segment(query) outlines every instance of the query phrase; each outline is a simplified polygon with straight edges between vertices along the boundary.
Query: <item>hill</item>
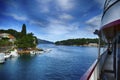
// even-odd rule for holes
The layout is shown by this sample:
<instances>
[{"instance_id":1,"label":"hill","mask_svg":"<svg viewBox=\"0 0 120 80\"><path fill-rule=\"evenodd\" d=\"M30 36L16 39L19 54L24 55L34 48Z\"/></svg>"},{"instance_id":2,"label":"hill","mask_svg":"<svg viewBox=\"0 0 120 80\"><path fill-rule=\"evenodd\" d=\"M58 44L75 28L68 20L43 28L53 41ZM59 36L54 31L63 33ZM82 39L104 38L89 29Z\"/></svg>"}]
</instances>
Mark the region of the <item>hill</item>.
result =
<instances>
[{"instance_id":1,"label":"hill","mask_svg":"<svg viewBox=\"0 0 120 80\"><path fill-rule=\"evenodd\" d=\"M38 44L55 44L53 42L45 40L39 39L38 40Z\"/></svg>"},{"instance_id":2,"label":"hill","mask_svg":"<svg viewBox=\"0 0 120 80\"><path fill-rule=\"evenodd\" d=\"M87 38L79 38L77 39L71 39L59 41L55 42L56 45L79 45L77 46L82 45L87 45L91 43L93 43L94 45L94 43L98 44L98 38L93 39ZM105 42L101 41L101 45L105 44L103 43Z\"/></svg>"}]
</instances>

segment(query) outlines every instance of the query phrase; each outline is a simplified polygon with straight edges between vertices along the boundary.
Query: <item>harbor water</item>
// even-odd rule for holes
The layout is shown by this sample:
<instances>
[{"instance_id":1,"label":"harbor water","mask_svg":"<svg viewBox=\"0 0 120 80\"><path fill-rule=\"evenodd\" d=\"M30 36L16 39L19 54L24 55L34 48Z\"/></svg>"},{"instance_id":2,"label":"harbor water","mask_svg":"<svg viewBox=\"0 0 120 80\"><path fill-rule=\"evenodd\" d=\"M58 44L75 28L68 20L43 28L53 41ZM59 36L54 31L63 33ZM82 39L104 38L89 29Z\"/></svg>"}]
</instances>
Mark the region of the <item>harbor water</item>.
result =
<instances>
[{"instance_id":1,"label":"harbor water","mask_svg":"<svg viewBox=\"0 0 120 80\"><path fill-rule=\"evenodd\" d=\"M5 63L4 64L0 64L0 80L79 80L80 78L92 64L95 60L97 58L97 54L98 50L97 47L91 47L73 46L58 46L51 44L41 44L37 46L40 48L46 49L50 49L53 51L49 51L51 52L35 55L21 55L20 57L16 58L7 59Z\"/></svg>"}]
</instances>

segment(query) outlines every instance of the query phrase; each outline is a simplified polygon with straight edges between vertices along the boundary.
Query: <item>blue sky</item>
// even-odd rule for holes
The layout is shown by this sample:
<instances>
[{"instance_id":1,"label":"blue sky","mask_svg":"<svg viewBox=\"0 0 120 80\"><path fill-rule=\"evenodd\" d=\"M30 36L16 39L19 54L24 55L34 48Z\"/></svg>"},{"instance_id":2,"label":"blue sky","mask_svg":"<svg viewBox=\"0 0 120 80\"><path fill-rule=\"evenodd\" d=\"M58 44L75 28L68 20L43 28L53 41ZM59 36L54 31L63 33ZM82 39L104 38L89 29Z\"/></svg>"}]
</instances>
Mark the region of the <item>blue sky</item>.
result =
<instances>
[{"instance_id":1,"label":"blue sky","mask_svg":"<svg viewBox=\"0 0 120 80\"><path fill-rule=\"evenodd\" d=\"M27 27L27 32L31 32L35 34L34 35L41 39L43 39L51 41L55 41L68 39L75 38L94 38L98 37L93 34L93 33L95 29L99 29L100 27L100 21L102 13L104 2L104 0L0 0L0 29L9 29L11 28L21 32L22 24L25 23Z\"/></svg>"}]
</instances>

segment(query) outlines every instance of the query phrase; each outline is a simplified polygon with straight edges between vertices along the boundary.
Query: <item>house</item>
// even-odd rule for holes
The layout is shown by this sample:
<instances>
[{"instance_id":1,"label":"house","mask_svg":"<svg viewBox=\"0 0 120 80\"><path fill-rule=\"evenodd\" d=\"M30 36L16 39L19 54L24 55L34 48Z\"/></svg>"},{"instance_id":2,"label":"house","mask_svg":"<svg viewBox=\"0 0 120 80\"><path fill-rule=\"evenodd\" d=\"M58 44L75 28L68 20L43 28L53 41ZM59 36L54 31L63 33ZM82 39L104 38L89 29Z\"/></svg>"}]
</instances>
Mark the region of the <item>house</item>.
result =
<instances>
[{"instance_id":1,"label":"house","mask_svg":"<svg viewBox=\"0 0 120 80\"><path fill-rule=\"evenodd\" d=\"M8 38L10 42L14 42L16 39L13 35L6 33L0 33L0 40L6 38Z\"/></svg>"}]
</instances>

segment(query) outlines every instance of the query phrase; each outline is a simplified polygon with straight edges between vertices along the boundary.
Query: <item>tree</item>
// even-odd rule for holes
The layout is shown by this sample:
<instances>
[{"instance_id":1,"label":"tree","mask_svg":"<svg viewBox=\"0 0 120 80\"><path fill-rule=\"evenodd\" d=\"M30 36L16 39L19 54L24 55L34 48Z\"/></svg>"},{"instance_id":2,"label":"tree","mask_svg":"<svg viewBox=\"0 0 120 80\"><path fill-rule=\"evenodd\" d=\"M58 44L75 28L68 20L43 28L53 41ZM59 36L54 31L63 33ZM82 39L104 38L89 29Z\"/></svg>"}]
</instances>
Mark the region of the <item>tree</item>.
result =
<instances>
[{"instance_id":1,"label":"tree","mask_svg":"<svg viewBox=\"0 0 120 80\"><path fill-rule=\"evenodd\" d=\"M0 33L8 33L14 36L16 39L15 43L18 48L26 49L29 48L35 48L38 42L37 40L37 36L36 38L33 33L27 33L26 29L26 25L24 24L23 23L21 32L17 32L17 31L12 29L4 30L0 30ZM4 45L2 46L6 45L10 45L13 43L7 41L9 40L5 39L3 39L5 40L0 40L0 46Z\"/></svg>"},{"instance_id":2,"label":"tree","mask_svg":"<svg viewBox=\"0 0 120 80\"><path fill-rule=\"evenodd\" d=\"M22 30L21 31L22 35L26 35L27 31L26 33L26 25L24 23L22 26Z\"/></svg>"},{"instance_id":3,"label":"tree","mask_svg":"<svg viewBox=\"0 0 120 80\"><path fill-rule=\"evenodd\" d=\"M19 49L20 48L24 49L31 48L35 48L37 44L34 43L35 40L32 34L30 33L31 34L26 34L26 35L18 39L15 43Z\"/></svg>"}]
</instances>

